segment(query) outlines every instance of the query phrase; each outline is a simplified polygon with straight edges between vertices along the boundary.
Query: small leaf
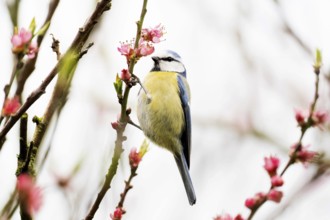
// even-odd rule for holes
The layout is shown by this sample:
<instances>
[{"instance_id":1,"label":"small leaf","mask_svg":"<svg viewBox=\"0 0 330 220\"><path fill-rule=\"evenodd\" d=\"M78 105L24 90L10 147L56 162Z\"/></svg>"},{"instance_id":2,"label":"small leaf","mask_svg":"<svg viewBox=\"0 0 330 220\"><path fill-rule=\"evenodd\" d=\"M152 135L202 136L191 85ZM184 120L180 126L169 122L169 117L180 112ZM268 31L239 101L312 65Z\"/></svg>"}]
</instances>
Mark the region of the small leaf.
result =
<instances>
[{"instance_id":1,"label":"small leaf","mask_svg":"<svg viewBox=\"0 0 330 220\"><path fill-rule=\"evenodd\" d=\"M140 145L139 156L142 158L149 149L149 143L145 138L144 140L141 146Z\"/></svg>"},{"instance_id":2,"label":"small leaf","mask_svg":"<svg viewBox=\"0 0 330 220\"><path fill-rule=\"evenodd\" d=\"M34 17L30 23L29 28L30 32L31 30L32 35L34 35L34 32L36 28L36 22Z\"/></svg>"},{"instance_id":3,"label":"small leaf","mask_svg":"<svg viewBox=\"0 0 330 220\"><path fill-rule=\"evenodd\" d=\"M120 78L118 74L116 76L116 81L113 83L116 91L117 95L121 95L122 93L122 84L123 84L121 79Z\"/></svg>"},{"instance_id":4,"label":"small leaf","mask_svg":"<svg viewBox=\"0 0 330 220\"><path fill-rule=\"evenodd\" d=\"M316 55L314 67L319 68L321 67L322 63L322 54L320 50L318 49L316 49Z\"/></svg>"},{"instance_id":5,"label":"small leaf","mask_svg":"<svg viewBox=\"0 0 330 220\"><path fill-rule=\"evenodd\" d=\"M50 25L50 21L49 21L42 27L41 27L35 35L38 36L43 36L47 31Z\"/></svg>"}]
</instances>

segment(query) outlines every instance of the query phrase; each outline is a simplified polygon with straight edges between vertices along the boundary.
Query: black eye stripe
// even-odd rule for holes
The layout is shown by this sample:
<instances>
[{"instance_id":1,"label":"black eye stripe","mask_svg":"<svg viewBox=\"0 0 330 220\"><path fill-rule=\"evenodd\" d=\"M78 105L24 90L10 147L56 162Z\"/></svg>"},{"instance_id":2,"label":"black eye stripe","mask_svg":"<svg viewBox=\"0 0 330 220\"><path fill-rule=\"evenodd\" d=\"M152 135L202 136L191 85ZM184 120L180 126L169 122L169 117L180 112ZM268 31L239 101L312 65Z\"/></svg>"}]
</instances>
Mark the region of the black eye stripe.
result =
<instances>
[{"instance_id":1,"label":"black eye stripe","mask_svg":"<svg viewBox=\"0 0 330 220\"><path fill-rule=\"evenodd\" d=\"M164 57L162 58L161 59L161 60L169 62L176 61L176 62L178 61L171 57Z\"/></svg>"}]
</instances>

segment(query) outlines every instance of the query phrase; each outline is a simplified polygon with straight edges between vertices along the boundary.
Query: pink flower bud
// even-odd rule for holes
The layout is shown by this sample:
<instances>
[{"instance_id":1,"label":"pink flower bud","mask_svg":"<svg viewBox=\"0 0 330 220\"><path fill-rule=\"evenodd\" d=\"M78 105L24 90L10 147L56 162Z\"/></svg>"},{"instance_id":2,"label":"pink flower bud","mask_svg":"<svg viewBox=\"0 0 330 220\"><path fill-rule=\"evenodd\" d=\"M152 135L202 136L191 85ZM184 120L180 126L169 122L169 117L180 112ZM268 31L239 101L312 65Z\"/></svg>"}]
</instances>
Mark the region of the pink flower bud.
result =
<instances>
[{"instance_id":1,"label":"pink flower bud","mask_svg":"<svg viewBox=\"0 0 330 220\"><path fill-rule=\"evenodd\" d=\"M117 207L114 212L113 214L110 214L110 218L113 220L121 220L123 213L124 215L124 210L122 209L123 208Z\"/></svg>"},{"instance_id":2,"label":"pink flower bud","mask_svg":"<svg viewBox=\"0 0 330 220\"><path fill-rule=\"evenodd\" d=\"M113 129L118 130L119 126L119 125L118 121L114 122L111 122L111 125Z\"/></svg>"},{"instance_id":3,"label":"pink flower bud","mask_svg":"<svg viewBox=\"0 0 330 220\"><path fill-rule=\"evenodd\" d=\"M245 206L250 209L252 210L253 209L260 205L265 199L266 198L266 194L261 192L260 192L256 194L255 193L254 197L246 199L245 202Z\"/></svg>"},{"instance_id":4,"label":"pink flower bud","mask_svg":"<svg viewBox=\"0 0 330 220\"><path fill-rule=\"evenodd\" d=\"M38 51L38 46L36 42L33 42L29 45L27 55L29 59L33 59Z\"/></svg>"},{"instance_id":5,"label":"pink flower bud","mask_svg":"<svg viewBox=\"0 0 330 220\"><path fill-rule=\"evenodd\" d=\"M120 78L124 81L129 81L131 77L131 73L126 69L124 69L121 71L121 75Z\"/></svg>"},{"instance_id":6,"label":"pink flower bud","mask_svg":"<svg viewBox=\"0 0 330 220\"><path fill-rule=\"evenodd\" d=\"M302 148L301 150L297 152L297 158L300 162L305 163L311 162L315 157L317 154L318 153L314 151L310 151L305 148Z\"/></svg>"},{"instance_id":7,"label":"pink flower bud","mask_svg":"<svg viewBox=\"0 0 330 220\"><path fill-rule=\"evenodd\" d=\"M239 214L236 216L235 216L234 220L244 220L244 218Z\"/></svg>"},{"instance_id":8,"label":"pink flower bud","mask_svg":"<svg viewBox=\"0 0 330 220\"><path fill-rule=\"evenodd\" d=\"M327 112L323 111L318 111L314 112L312 116L313 126L321 126L325 124L329 119L329 114Z\"/></svg>"},{"instance_id":9,"label":"pink flower bud","mask_svg":"<svg viewBox=\"0 0 330 220\"><path fill-rule=\"evenodd\" d=\"M295 110L295 118L299 126L300 124L300 126L303 125L305 122L305 120L307 116L302 110Z\"/></svg>"},{"instance_id":10,"label":"pink flower bud","mask_svg":"<svg viewBox=\"0 0 330 220\"><path fill-rule=\"evenodd\" d=\"M275 175L276 175L277 170L279 166L279 162L280 162L278 158L274 156L269 156L271 157L265 157L264 160L265 164L264 165L265 170L268 172L271 177Z\"/></svg>"},{"instance_id":11,"label":"pink flower bud","mask_svg":"<svg viewBox=\"0 0 330 220\"><path fill-rule=\"evenodd\" d=\"M254 208L256 204L256 200L253 198L249 198L245 200L245 206L250 209L253 209Z\"/></svg>"},{"instance_id":12,"label":"pink flower bud","mask_svg":"<svg viewBox=\"0 0 330 220\"><path fill-rule=\"evenodd\" d=\"M19 109L21 105L19 101L19 98L17 97L13 97L15 98L9 99L7 98L5 102L4 106L2 110L2 115L5 116L10 116L16 113L18 109Z\"/></svg>"},{"instance_id":13,"label":"pink flower bud","mask_svg":"<svg viewBox=\"0 0 330 220\"><path fill-rule=\"evenodd\" d=\"M142 156L138 153L136 148L132 148L129 155L129 160L131 168L137 168L139 164L142 159Z\"/></svg>"},{"instance_id":14,"label":"pink flower bud","mask_svg":"<svg viewBox=\"0 0 330 220\"><path fill-rule=\"evenodd\" d=\"M273 201L277 203L279 203L281 200L283 196L283 192L273 189L271 190L270 191L267 196L268 200Z\"/></svg>"},{"instance_id":15,"label":"pink flower bud","mask_svg":"<svg viewBox=\"0 0 330 220\"><path fill-rule=\"evenodd\" d=\"M280 176L276 175L272 177L271 176L271 181L272 187L278 187L283 185L284 183L283 178Z\"/></svg>"},{"instance_id":16,"label":"pink flower bud","mask_svg":"<svg viewBox=\"0 0 330 220\"><path fill-rule=\"evenodd\" d=\"M304 146L300 145L300 147L296 144L294 144L291 148L290 156L292 157L294 152L296 152L295 158L296 160L301 162L305 165L313 160L317 154L317 152L308 150L309 146L310 145ZM297 147L299 147L298 150L297 149L296 151Z\"/></svg>"}]
</instances>

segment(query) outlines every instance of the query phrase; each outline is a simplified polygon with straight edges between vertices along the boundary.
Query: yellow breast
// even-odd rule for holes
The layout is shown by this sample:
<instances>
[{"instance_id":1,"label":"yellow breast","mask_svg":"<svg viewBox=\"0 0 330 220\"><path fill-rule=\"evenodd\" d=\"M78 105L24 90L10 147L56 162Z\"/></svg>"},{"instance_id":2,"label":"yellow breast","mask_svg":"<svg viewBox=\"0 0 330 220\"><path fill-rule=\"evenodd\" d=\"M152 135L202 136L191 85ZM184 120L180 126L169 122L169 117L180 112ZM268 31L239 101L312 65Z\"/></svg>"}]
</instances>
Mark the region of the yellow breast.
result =
<instances>
[{"instance_id":1,"label":"yellow breast","mask_svg":"<svg viewBox=\"0 0 330 220\"><path fill-rule=\"evenodd\" d=\"M151 102L148 102L146 94L142 90L140 91L138 107L138 116L140 123L140 125L146 136L155 143L173 152L177 152L181 149L180 137L184 124L184 117L179 94L179 88L177 82L178 73L172 72L150 72L146 77L143 84L148 92L151 96Z\"/></svg>"}]
</instances>

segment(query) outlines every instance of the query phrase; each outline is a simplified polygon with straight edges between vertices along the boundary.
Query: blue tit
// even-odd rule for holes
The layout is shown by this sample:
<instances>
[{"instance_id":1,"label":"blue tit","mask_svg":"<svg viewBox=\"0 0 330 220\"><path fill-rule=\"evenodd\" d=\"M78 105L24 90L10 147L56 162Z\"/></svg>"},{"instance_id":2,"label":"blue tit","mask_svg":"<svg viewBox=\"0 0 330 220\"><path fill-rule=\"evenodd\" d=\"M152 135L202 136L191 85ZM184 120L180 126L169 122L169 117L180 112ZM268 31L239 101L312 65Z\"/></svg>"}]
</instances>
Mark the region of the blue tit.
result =
<instances>
[{"instance_id":1,"label":"blue tit","mask_svg":"<svg viewBox=\"0 0 330 220\"><path fill-rule=\"evenodd\" d=\"M191 145L191 119L189 101L190 103L190 91L188 83L186 79L186 71L185 67L181 61L181 57L176 53L172 51L165 51L157 56L151 57L155 64L144 80L143 85L147 92L140 91L138 101L137 114L140 125L146 137L156 144L168 150L173 154L182 178L185 187L189 202L192 206L196 201L196 197L189 172Z\"/></svg>"}]
</instances>

